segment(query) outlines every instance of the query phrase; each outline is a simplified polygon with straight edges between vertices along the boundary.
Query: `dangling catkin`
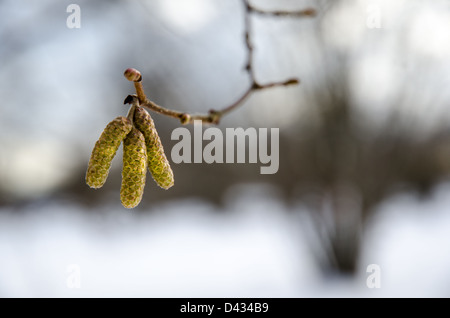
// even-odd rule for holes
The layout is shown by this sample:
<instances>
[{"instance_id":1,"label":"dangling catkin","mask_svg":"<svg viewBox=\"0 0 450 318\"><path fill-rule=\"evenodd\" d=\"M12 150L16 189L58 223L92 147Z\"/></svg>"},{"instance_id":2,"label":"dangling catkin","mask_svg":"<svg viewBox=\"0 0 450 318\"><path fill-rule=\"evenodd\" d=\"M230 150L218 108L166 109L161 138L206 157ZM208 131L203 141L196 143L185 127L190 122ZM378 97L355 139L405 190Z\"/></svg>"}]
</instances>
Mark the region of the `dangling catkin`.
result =
<instances>
[{"instance_id":1,"label":"dangling catkin","mask_svg":"<svg viewBox=\"0 0 450 318\"><path fill-rule=\"evenodd\" d=\"M147 153L145 141L143 134L137 129L133 127L129 134L128 134L124 140L123 153L123 160L122 181L120 195L122 205L127 208L133 208L139 204L142 198L146 180L147 160Z\"/></svg>"},{"instance_id":2,"label":"dangling catkin","mask_svg":"<svg viewBox=\"0 0 450 318\"><path fill-rule=\"evenodd\" d=\"M134 126L141 131L145 137L148 159L148 168L151 173L153 178L160 187L164 189L167 189L174 185L174 176L168 160L165 155L163 147L153 121L149 113L141 107L136 107L134 115Z\"/></svg>"},{"instance_id":3,"label":"dangling catkin","mask_svg":"<svg viewBox=\"0 0 450 318\"><path fill-rule=\"evenodd\" d=\"M93 149L86 174L86 183L92 188L99 188L103 186L107 178L111 164L111 162L115 155L122 141L132 129L132 124L130 120L125 117L119 116L108 124L103 131L100 137L96 143Z\"/></svg>"}]
</instances>

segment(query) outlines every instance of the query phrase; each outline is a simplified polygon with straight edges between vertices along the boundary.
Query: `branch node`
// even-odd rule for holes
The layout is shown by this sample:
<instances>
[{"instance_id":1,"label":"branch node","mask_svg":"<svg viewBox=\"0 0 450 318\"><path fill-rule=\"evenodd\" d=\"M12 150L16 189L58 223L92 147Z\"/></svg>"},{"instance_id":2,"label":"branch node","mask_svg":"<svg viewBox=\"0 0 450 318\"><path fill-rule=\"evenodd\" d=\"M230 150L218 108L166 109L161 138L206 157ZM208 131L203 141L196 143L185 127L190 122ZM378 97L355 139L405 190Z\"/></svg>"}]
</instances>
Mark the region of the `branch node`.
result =
<instances>
[{"instance_id":1,"label":"branch node","mask_svg":"<svg viewBox=\"0 0 450 318\"><path fill-rule=\"evenodd\" d=\"M258 83L255 80L252 84L251 89L254 90L259 90L265 88L264 85L262 85Z\"/></svg>"},{"instance_id":2,"label":"branch node","mask_svg":"<svg viewBox=\"0 0 450 318\"><path fill-rule=\"evenodd\" d=\"M185 113L184 113L179 116L179 118L182 125L187 124L191 122L192 120L192 118L189 114Z\"/></svg>"},{"instance_id":3,"label":"branch node","mask_svg":"<svg viewBox=\"0 0 450 318\"><path fill-rule=\"evenodd\" d=\"M222 112L214 110L210 110L209 112L208 121L213 124L218 124L222 115Z\"/></svg>"}]
</instances>

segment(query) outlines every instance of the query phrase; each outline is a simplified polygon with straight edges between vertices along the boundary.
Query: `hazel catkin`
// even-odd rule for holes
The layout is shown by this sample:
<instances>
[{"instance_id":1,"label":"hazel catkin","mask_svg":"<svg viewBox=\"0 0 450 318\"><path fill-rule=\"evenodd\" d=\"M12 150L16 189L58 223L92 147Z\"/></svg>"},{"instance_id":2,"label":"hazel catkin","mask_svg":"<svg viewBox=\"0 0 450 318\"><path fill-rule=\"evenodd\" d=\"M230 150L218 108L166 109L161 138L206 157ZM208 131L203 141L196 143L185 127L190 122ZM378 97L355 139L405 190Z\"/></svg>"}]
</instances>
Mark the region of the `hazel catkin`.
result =
<instances>
[{"instance_id":1,"label":"hazel catkin","mask_svg":"<svg viewBox=\"0 0 450 318\"><path fill-rule=\"evenodd\" d=\"M113 159L123 139L128 135L132 128L132 123L128 118L120 116L116 118L107 125L95 145L91 155L86 174L86 183L92 188L98 188L102 187L106 180L110 169L112 159Z\"/></svg>"},{"instance_id":2,"label":"hazel catkin","mask_svg":"<svg viewBox=\"0 0 450 318\"><path fill-rule=\"evenodd\" d=\"M167 189L174 185L174 176L168 160L165 155L163 147L153 121L149 113L143 107L136 107L134 115L134 124L137 129L141 131L145 138L148 160L148 168L155 182L163 189Z\"/></svg>"},{"instance_id":3,"label":"hazel catkin","mask_svg":"<svg viewBox=\"0 0 450 318\"><path fill-rule=\"evenodd\" d=\"M125 208L133 208L139 204L142 198L146 180L147 160L147 153L146 146L143 134L137 129L133 127L129 134L128 134L124 140L123 153L123 160L122 181L120 193L120 196L122 204Z\"/></svg>"}]
</instances>

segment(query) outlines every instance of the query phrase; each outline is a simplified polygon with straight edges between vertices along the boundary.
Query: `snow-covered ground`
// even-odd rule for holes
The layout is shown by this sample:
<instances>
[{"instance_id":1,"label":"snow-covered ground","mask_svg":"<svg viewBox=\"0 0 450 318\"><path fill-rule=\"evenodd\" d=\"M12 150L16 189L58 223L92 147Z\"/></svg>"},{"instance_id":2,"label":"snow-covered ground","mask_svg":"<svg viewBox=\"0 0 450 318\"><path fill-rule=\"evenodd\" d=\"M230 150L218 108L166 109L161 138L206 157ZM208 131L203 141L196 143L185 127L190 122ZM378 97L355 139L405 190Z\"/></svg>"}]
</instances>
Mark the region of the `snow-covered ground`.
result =
<instances>
[{"instance_id":1,"label":"snow-covered ground","mask_svg":"<svg viewBox=\"0 0 450 318\"><path fill-rule=\"evenodd\" d=\"M149 214L116 206L103 206L101 210L83 211L75 204L62 201L31 205L21 210L0 210L0 296L5 297L328 297L450 297L450 184L443 184L434 194L432 199L422 202L411 196L398 196L386 202L367 233L360 273L353 279L322 277L312 257L304 231L300 208L285 207L269 187L252 185L240 186L229 193L225 212L199 200L186 200L155 206ZM380 269L380 288L368 288L366 267L375 263Z\"/></svg>"}]
</instances>

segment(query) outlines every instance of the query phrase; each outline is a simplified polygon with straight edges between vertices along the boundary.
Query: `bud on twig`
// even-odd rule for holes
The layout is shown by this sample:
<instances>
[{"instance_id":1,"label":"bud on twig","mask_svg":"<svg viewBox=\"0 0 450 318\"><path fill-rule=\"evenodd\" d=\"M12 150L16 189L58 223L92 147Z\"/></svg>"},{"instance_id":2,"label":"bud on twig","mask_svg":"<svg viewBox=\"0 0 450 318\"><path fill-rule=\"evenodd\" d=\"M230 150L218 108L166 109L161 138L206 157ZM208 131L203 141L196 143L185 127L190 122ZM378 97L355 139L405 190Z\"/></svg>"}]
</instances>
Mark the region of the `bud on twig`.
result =
<instances>
[{"instance_id":1,"label":"bud on twig","mask_svg":"<svg viewBox=\"0 0 450 318\"><path fill-rule=\"evenodd\" d=\"M133 68L129 68L125 70L124 75L129 81L138 82L142 80L142 78L141 73L137 70Z\"/></svg>"},{"instance_id":2,"label":"bud on twig","mask_svg":"<svg viewBox=\"0 0 450 318\"><path fill-rule=\"evenodd\" d=\"M98 188L102 187L106 180L108 175L112 160L116 153L122 141L129 132L131 131L132 127L130 120L124 117L117 117L106 126L97 142L96 143L92 152L86 175L86 183L92 188Z\"/></svg>"},{"instance_id":3,"label":"bud on twig","mask_svg":"<svg viewBox=\"0 0 450 318\"><path fill-rule=\"evenodd\" d=\"M186 113L185 113L180 116L180 120L181 124L186 124L190 122L191 122L192 119L190 115Z\"/></svg>"}]
</instances>

